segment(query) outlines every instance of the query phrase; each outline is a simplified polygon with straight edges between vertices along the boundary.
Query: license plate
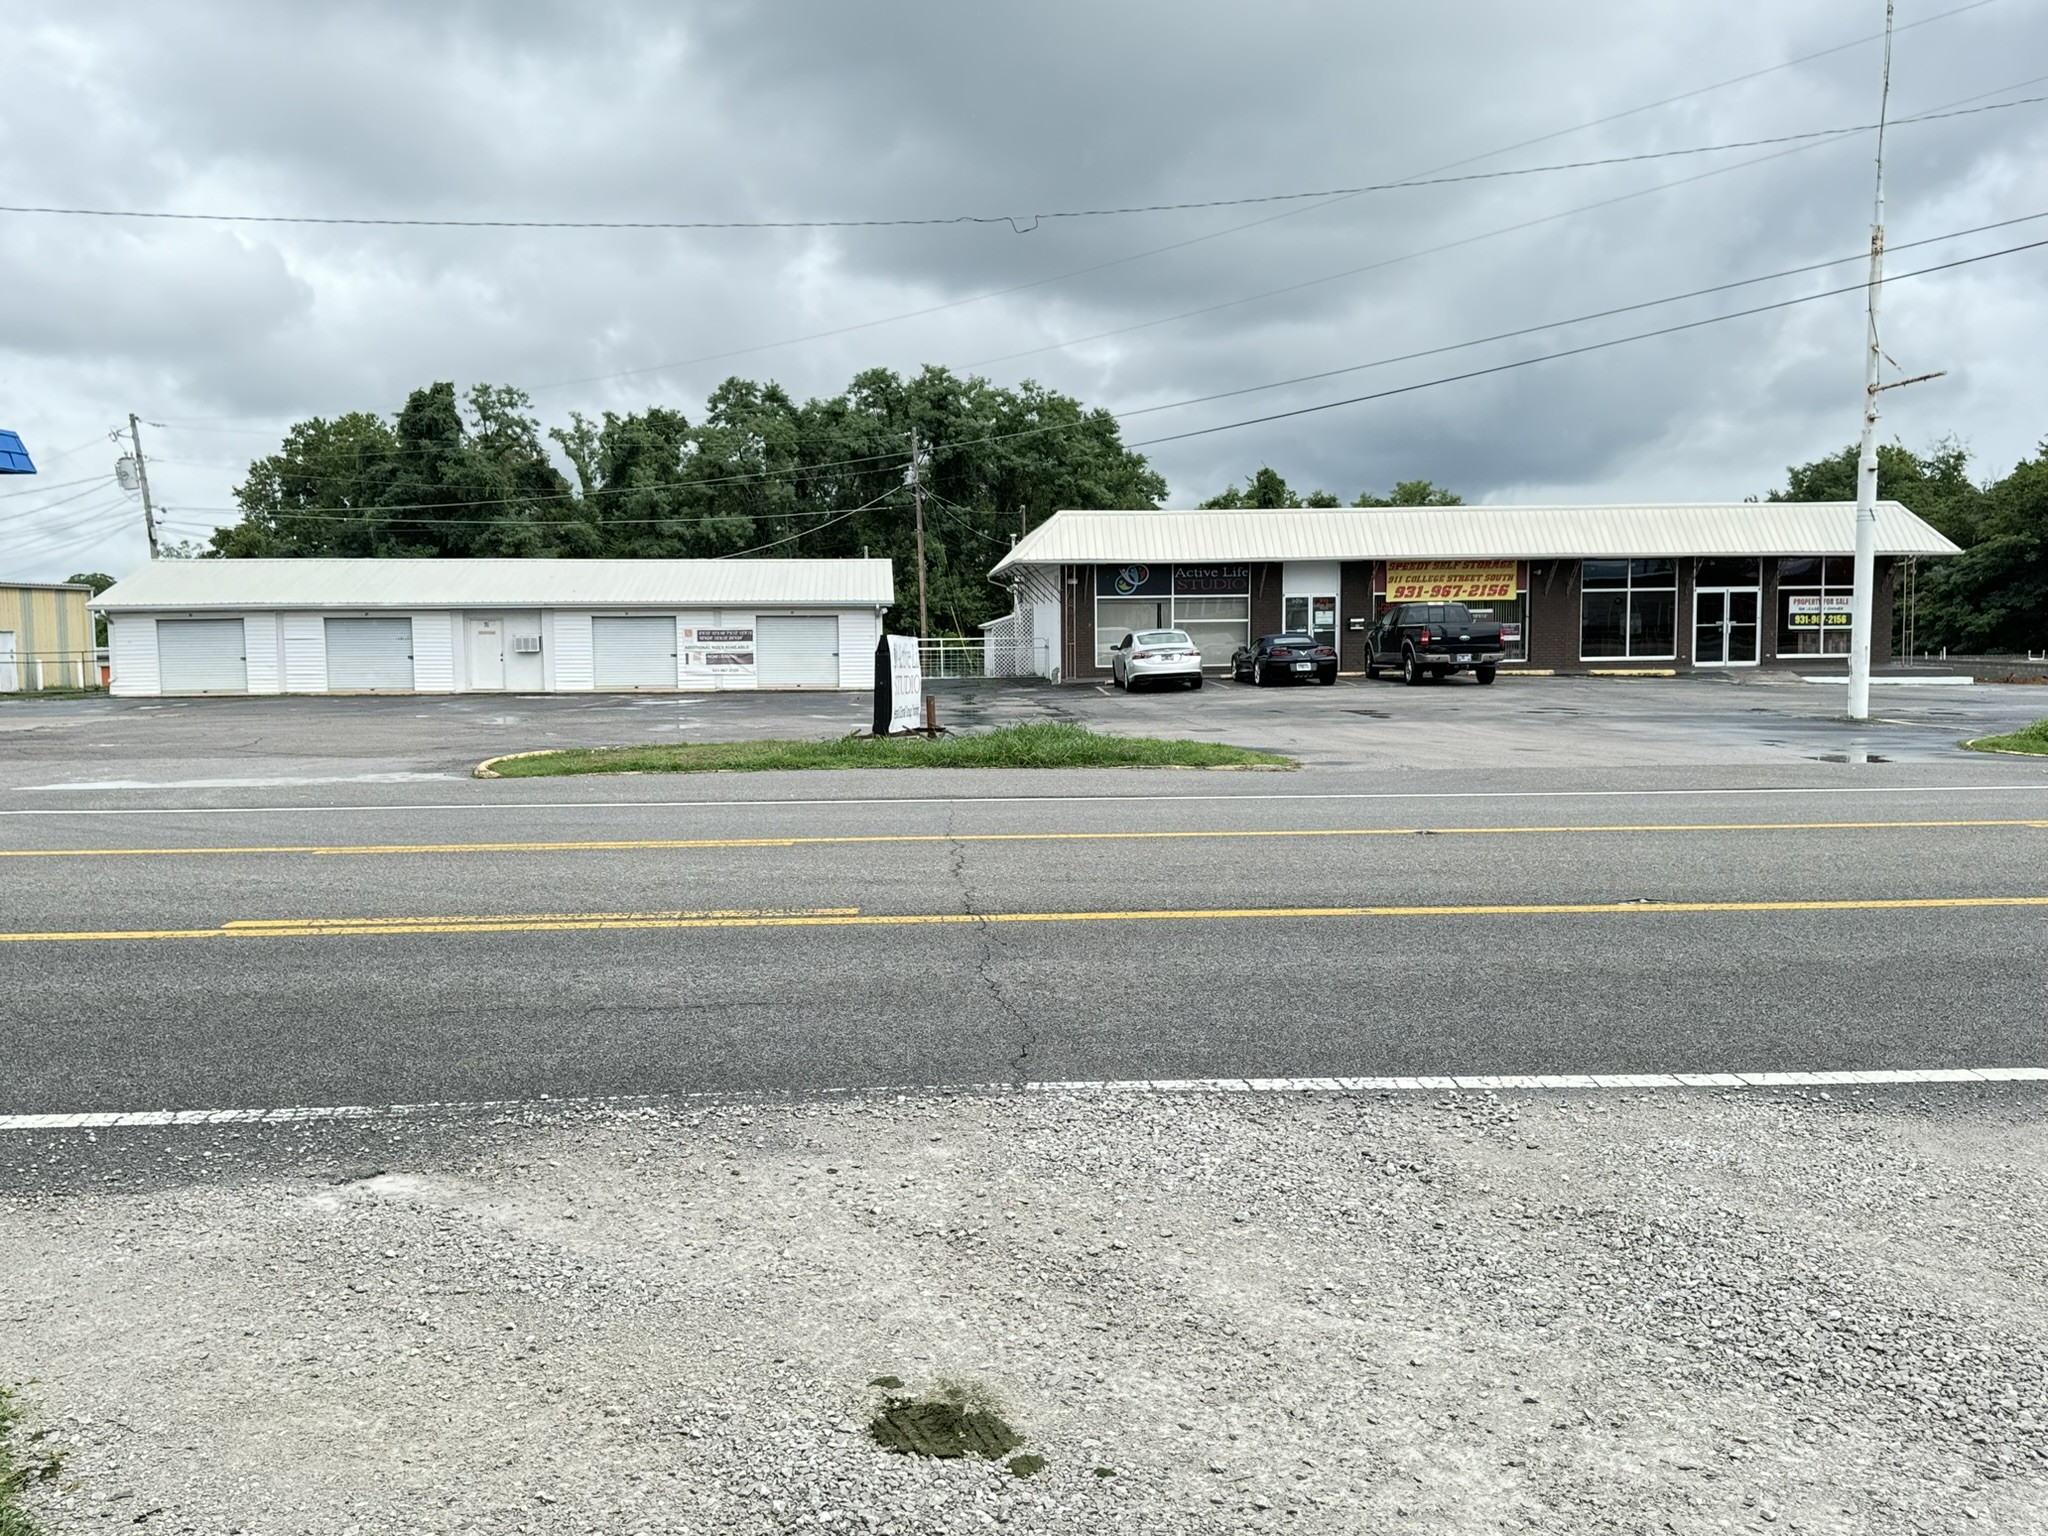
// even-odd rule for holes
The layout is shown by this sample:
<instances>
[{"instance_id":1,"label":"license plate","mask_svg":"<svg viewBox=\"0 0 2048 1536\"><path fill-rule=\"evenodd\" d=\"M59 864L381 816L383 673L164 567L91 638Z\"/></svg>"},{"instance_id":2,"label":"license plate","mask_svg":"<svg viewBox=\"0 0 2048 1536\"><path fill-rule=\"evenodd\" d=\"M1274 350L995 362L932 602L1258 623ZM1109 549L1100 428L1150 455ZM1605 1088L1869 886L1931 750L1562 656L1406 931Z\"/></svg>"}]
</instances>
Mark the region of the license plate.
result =
<instances>
[{"instance_id":1,"label":"license plate","mask_svg":"<svg viewBox=\"0 0 2048 1536\"><path fill-rule=\"evenodd\" d=\"M1292 669L1298 672L1305 672L1313 670L1314 666L1313 662L1295 662Z\"/></svg>"},{"instance_id":2,"label":"license plate","mask_svg":"<svg viewBox=\"0 0 2048 1536\"><path fill-rule=\"evenodd\" d=\"M1456 653L1455 660L1462 663L1469 663L1472 659L1472 653Z\"/></svg>"}]
</instances>

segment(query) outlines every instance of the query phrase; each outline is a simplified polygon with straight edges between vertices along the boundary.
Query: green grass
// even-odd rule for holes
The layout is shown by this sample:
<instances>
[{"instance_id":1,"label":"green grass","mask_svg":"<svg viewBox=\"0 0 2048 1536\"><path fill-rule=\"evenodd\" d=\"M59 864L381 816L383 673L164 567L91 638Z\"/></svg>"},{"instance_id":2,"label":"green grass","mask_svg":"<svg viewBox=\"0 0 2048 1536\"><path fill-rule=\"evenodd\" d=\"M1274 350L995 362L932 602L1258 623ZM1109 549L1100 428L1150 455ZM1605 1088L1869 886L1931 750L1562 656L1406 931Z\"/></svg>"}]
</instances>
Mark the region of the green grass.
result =
<instances>
[{"instance_id":1,"label":"green grass","mask_svg":"<svg viewBox=\"0 0 2048 1536\"><path fill-rule=\"evenodd\" d=\"M44 1536L45 1528L25 1505L24 1494L34 1484L54 1481L62 1470L63 1454L25 1449L22 1440L31 1448L44 1437L41 1432L22 1437L17 1435L24 1409L13 1390L0 1386L0 1536Z\"/></svg>"},{"instance_id":2,"label":"green grass","mask_svg":"<svg viewBox=\"0 0 2048 1536\"><path fill-rule=\"evenodd\" d=\"M39 690L0 691L0 702L20 702L34 700L70 700L105 697L108 691L102 687L81 688L59 687L47 687Z\"/></svg>"},{"instance_id":3,"label":"green grass","mask_svg":"<svg viewBox=\"0 0 2048 1536\"><path fill-rule=\"evenodd\" d=\"M1967 748L1980 751L2012 752L2048 756L2048 719L2044 719L2011 734L1978 739L1964 743Z\"/></svg>"},{"instance_id":4,"label":"green grass","mask_svg":"<svg viewBox=\"0 0 2048 1536\"><path fill-rule=\"evenodd\" d=\"M1277 754L1211 743L1097 735L1078 725L1046 722L1008 726L982 733L929 739L902 738L664 744L622 748L568 749L506 759L493 763L493 771L503 777L537 777L610 773L647 773L867 768L1293 767L1293 760Z\"/></svg>"}]
</instances>

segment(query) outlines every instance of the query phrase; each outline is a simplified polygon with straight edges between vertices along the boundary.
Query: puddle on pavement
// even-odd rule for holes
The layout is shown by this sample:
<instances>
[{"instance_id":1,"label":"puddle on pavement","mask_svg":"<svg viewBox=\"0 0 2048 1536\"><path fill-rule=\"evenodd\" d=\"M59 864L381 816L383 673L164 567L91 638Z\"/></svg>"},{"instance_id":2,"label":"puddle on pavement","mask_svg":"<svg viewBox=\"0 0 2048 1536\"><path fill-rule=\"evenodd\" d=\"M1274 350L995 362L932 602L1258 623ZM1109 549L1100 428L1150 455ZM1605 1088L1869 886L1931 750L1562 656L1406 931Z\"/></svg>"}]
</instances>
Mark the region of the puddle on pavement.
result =
<instances>
[{"instance_id":1,"label":"puddle on pavement","mask_svg":"<svg viewBox=\"0 0 2048 1536\"><path fill-rule=\"evenodd\" d=\"M1857 765L1887 763L1891 759L1881 754L1864 752L1859 750L1845 753L1830 753L1816 755L1813 760L1832 763L1857 764Z\"/></svg>"},{"instance_id":2,"label":"puddle on pavement","mask_svg":"<svg viewBox=\"0 0 2048 1536\"><path fill-rule=\"evenodd\" d=\"M948 1460L976 1456L989 1460L999 1459L1022 1446L1025 1440L1004 1419L986 1394L970 1384L945 1382L920 1399L901 1394L901 1379L885 1375L870 1383L887 1391L881 1408L869 1419L869 1435L883 1450ZM1020 1478L1042 1467L1042 1461L1027 1472L1012 1468Z\"/></svg>"}]
</instances>

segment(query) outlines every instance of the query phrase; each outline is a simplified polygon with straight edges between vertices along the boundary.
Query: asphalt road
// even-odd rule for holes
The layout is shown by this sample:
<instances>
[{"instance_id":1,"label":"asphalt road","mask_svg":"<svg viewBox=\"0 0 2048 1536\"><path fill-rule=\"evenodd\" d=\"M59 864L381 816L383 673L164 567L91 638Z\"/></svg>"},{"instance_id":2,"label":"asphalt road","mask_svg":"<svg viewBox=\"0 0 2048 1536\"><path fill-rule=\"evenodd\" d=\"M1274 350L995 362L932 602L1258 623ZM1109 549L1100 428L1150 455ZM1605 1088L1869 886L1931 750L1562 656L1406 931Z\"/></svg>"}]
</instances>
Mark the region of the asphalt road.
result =
<instances>
[{"instance_id":1,"label":"asphalt road","mask_svg":"<svg viewBox=\"0 0 2048 1536\"><path fill-rule=\"evenodd\" d=\"M354 780L266 784L9 794L0 808L0 1113L386 1103L674 1092L768 1093L1017 1080L1881 1068L2048 1065L2048 765L1949 752L1900 763L1777 760L1561 771L1472 757L1448 776L1399 767L1271 773L868 774L481 783Z\"/></svg>"}]
</instances>

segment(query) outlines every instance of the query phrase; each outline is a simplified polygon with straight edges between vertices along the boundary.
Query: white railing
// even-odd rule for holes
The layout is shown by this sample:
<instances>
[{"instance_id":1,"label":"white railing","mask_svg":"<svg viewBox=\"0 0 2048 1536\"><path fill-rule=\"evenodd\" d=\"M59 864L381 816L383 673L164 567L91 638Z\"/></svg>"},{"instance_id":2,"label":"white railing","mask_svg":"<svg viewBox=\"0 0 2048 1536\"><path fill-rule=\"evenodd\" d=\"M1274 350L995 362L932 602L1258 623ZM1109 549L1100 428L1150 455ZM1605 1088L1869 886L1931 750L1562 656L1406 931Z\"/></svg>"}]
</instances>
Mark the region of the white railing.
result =
<instances>
[{"instance_id":1,"label":"white railing","mask_svg":"<svg viewBox=\"0 0 2048 1536\"><path fill-rule=\"evenodd\" d=\"M926 679L1044 677L1052 670L1050 641L1030 641L991 633L979 639L929 638L919 641L920 666Z\"/></svg>"}]
</instances>

